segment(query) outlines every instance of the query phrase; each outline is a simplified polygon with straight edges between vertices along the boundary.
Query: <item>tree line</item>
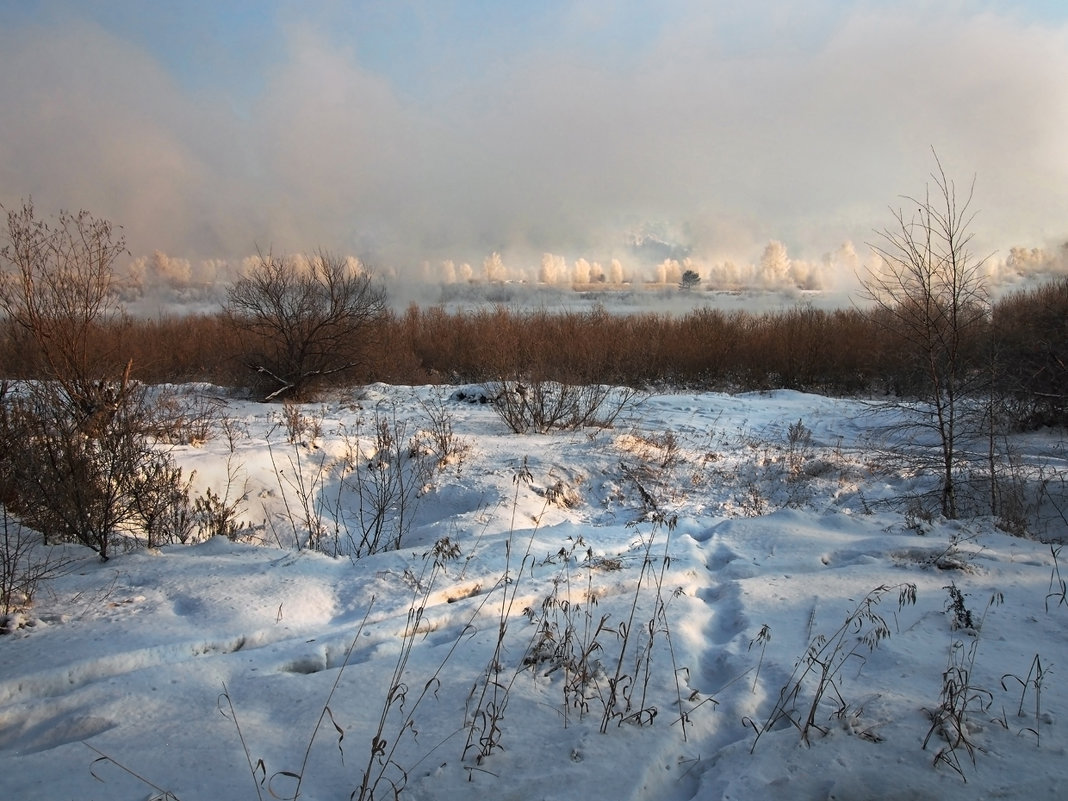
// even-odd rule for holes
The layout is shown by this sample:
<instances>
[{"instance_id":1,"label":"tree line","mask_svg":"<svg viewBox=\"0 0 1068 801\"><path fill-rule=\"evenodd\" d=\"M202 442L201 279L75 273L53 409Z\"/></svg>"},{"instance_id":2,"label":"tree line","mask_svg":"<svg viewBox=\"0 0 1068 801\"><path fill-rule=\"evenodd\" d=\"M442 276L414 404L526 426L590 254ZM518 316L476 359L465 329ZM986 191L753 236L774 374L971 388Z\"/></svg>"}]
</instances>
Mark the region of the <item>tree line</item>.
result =
<instances>
[{"instance_id":1,"label":"tree line","mask_svg":"<svg viewBox=\"0 0 1068 801\"><path fill-rule=\"evenodd\" d=\"M908 332L895 326L893 309L869 305L832 311L805 306L763 313L701 309L681 314L616 314L599 307L586 311L527 311L502 306L463 311L413 306L400 313L388 309L368 274L364 290L373 296L374 306L350 317L331 310L328 302L314 324L292 322L301 304L270 314L241 318L237 307L214 313L135 318L121 313L80 326L75 337L86 376L99 376L103 364L119 375L129 365L132 379L151 384L199 381L247 391L261 398L306 400L329 388L376 381L395 384L468 383L520 376L573 383L618 384L642 388L671 387L728 391L758 391L782 388L833 394L913 397L923 394L931 380L909 344ZM1060 278L978 308L958 347L964 374L988 376L1011 404L1020 426L1068 423L1068 278ZM0 324L0 375L9 379L41 378L52 374L47 354L31 333L8 318ZM285 262L271 255L275 270Z\"/></svg>"}]
</instances>

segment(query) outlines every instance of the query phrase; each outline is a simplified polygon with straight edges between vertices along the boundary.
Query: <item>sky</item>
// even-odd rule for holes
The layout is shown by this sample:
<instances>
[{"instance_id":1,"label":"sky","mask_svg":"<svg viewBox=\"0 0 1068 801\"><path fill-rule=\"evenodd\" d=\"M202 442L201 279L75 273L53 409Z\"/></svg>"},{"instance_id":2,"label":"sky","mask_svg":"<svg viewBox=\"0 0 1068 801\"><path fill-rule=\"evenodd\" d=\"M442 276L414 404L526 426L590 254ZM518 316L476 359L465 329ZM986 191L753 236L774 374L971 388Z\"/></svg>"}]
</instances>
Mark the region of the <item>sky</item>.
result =
<instances>
[{"instance_id":1,"label":"sky","mask_svg":"<svg viewBox=\"0 0 1068 801\"><path fill-rule=\"evenodd\" d=\"M83 208L123 226L132 255L162 252L189 259L240 258L259 247L291 252L327 248L403 274L446 259L480 264L491 251L534 263L545 252L599 261L626 256L635 234L653 232L701 260L757 260L769 241L781 241L793 257L816 259L850 241L861 251L909 195L921 195L938 158L963 192L975 178L975 246L999 254L1014 246L1057 247L1068 237L1068 5L1062 2L959 1L731 0L481 2L315 2L220 0L145 3L140 0L0 0L0 201L7 209L31 197L40 212Z\"/></svg>"}]
</instances>

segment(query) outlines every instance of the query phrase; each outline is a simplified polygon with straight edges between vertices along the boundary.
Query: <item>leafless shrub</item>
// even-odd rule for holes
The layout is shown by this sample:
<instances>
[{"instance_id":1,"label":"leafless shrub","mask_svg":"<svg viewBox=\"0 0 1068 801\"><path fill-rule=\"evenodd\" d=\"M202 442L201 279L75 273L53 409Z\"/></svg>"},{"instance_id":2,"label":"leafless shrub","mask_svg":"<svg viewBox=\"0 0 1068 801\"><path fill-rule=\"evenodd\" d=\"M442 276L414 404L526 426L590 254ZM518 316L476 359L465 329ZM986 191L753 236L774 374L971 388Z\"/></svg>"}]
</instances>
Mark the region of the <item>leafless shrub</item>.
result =
<instances>
[{"instance_id":1,"label":"leafless shrub","mask_svg":"<svg viewBox=\"0 0 1068 801\"><path fill-rule=\"evenodd\" d=\"M195 474L186 479L181 468L174 465L165 453L155 452L145 459L132 492L133 508L148 548L171 544L187 544L195 539L197 526L196 513L190 501L190 489Z\"/></svg>"},{"instance_id":2,"label":"leafless shrub","mask_svg":"<svg viewBox=\"0 0 1068 801\"><path fill-rule=\"evenodd\" d=\"M40 383L30 386L26 393L7 400L0 411L0 425L5 431L4 438L23 445L9 453L7 462L13 491L11 510L29 525L53 539L78 542L94 550L106 561L113 538L124 533L136 540L146 512L155 526L162 518L158 504L165 497L180 503L182 498L180 472L172 467L168 456L153 445L147 432L158 421L142 387L125 384L110 390L118 400L115 408L86 431L85 424L70 415L59 384ZM153 498L143 498L147 477L169 481L166 488L153 489Z\"/></svg>"},{"instance_id":3,"label":"leafless shrub","mask_svg":"<svg viewBox=\"0 0 1068 801\"><path fill-rule=\"evenodd\" d=\"M458 383L502 376L524 376L575 384L592 383L650 386L662 385L730 389L785 386L853 393L872 385L900 362L897 352L872 334L879 329L870 315L855 309L832 312L809 308L759 314L699 308L683 315L611 314L600 308L587 313L517 312L502 307L447 314L439 308L411 310L392 324L399 331L385 338L410 344L420 369ZM377 358L382 370L408 367L407 355L386 351ZM409 383L408 373L401 373L396 383Z\"/></svg>"},{"instance_id":4,"label":"leafless shrub","mask_svg":"<svg viewBox=\"0 0 1068 801\"><path fill-rule=\"evenodd\" d=\"M162 444L199 446L213 439L216 435L216 427L219 415L220 402L199 393L187 394L157 388L153 392L152 400L155 410L156 423L152 427L150 432L157 442Z\"/></svg>"},{"instance_id":5,"label":"leafless shrub","mask_svg":"<svg viewBox=\"0 0 1068 801\"><path fill-rule=\"evenodd\" d=\"M10 620L12 614L31 605L40 585L59 574L64 568L64 561L58 557L52 548L44 544L40 534L25 527L18 521L12 518L4 507L0 504L0 617L0 621ZM6 623L0 623L0 633L9 630Z\"/></svg>"},{"instance_id":6,"label":"leafless shrub","mask_svg":"<svg viewBox=\"0 0 1068 801\"><path fill-rule=\"evenodd\" d=\"M452 414L446 405L443 395L438 391L430 401L420 401L420 405L426 415L428 425L423 434L424 441L437 458L438 469L443 469L450 464L461 465L472 444L455 434Z\"/></svg>"},{"instance_id":7,"label":"leafless shrub","mask_svg":"<svg viewBox=\"0 0 1068 801\"><path fill-rule=\"evenodd\" d=\"M305 413L303 407L294 401L285 400L280 417L287 433L287 439L290 444L299 444L306 441L313 442L322 436L322 425L325 414L325 409L320 408L319 413L313 416Z\"/></svg>"},{"instance_id":8,"label":"leafless shrub","mask_svg":"<svg viewBox=\"0 0 1068 801\"><path fill-rule=\"evenodd\" d=\"M1048 458L1036 463L1025 460L1011 447L1006 444L997 455L996 472L992 469L994 510L997 527L1015 536L1041 538L1062 529L1067 520L1064 510L1065 489L1068 472L1056 466L1059 458Z\"/></svg>"},{"instance_id":9,"label":"leafless shrub","mask_svg":"<svg viewBox=\"0 0 1068 801\"><path fill-rule=\"evenodd\" d=\"M644 433L636 430L617 438L616 443L617 447L632 454L642 461L649 464L653 469L661 471L672 469L682 461L682 452L680 443L675 433L669 430L659 433Z\"/></svg>"},{"instance_id":10,"label":"leafless shrub","mask_svg":"<svg viewBox=\"0 0 1068 801\"><path fill-rule=\"evenodd\" d=\"M341 553L341 502L342 482L339 481L333 509L328 509L326 485L331 466L324 451L319 451L317 459L306 458L305 453L309 449L294 437L294 430L287 425L289 449L287 453L287 465L279 465L269 432L267 436L268 450L287 517L294 535L294 543L298 550L306 547L336 556ZM281 545L282 540L276 531L275 537Z\"/></svg>"},{"instance_id":11,"label":"leafless shrub","mask_svg":"<svg viewBox=\"0 0 1068 801\"><path fill-rule=\"evenodd\" d=\"M247 480L244 476L244 468L237 456L238 438L244 435L241 425L231 418L223 417L220 421L220 426L226 438L228 447L226 462L226 484L220 491L209 486L193 500L193 518L199 537L206 538L222 536L235 541L251 529L250 525L241 519L247 497Z\"/></svg>"},{"instance_id":12,"label":"leafless shrub","mask_svg":"<svg viewBox=\"0 0 1068 801\"><path fill-rule=\"evenodd\" d=\"M758 484L753 481L748 481L735 496L734 501L741 514L746 517L758 517L766 514L769 508L769 501Z\"/></svg>"},{"instance_id":13,"label":"leafless shrub","mask_svg":"<svg viewBox=\"0 0 1068 801\"><path fill-rule=\"evenodd\" d=\"M930 531L934 521L935 514L929 503L929 499L916 495L910 495L905 500L905 508L903 514L906 529L922 536Z\"/></svg>"},{"instance_id":14,"label":"leafless shrub","mask_svg":"<svg viewBox=\"0 0 1068 801\"><path fill-rule=\"evenodd\" d=\"M5 243L0 251L0 309L17 330L26 336L35 376L58 384L52 399L63 403L63 410L82 429L91 429L114 410L117 399L113 393L128 362L116 351L115 342L99 335L103 328L117 329L124 316L115 291L114 263L125 250L125 241L118 228L83 211L76 214L61 211L52 223L39 219L30 201L17 210L7 210Z\"/></svg>"},{"instance_id":15,"label":"leafless shrub","mask_svg":"<svg viewBox=\"0 0 1068 801\"><path fill-rule=\"evenodd\" d=\"M344 258L321 250L301 264L296 259L284 259L271 253L260 253L254 265L230 290L225 310L232 323L247 333L249 340L246 364L260 380L267 400L281 398L301 400L325 380L351 372L361 361L361 348L369 337L373 325L385 312L385 291L376 283L372 274L350 263Z\"/></svg>"},{"instance_id":16,"label":"leafless shrub","mask_svg":"<svg viewBox=\"0 0 1068 801\"><path fill-rule=\"evenodd\" d=\"M410 529L415 509L432 466L422 459L418 445L408 433L406 422L398 419L395 411L376 408L370 423L369 438L359 426L352 437L345 433L348 444L348 455L340 467L342 485L339 490L355 500L344 505L354 510L345 518L348 556L354 559L381 551L398 549Z\"/></svg>"},{"instance_id":17,"label":"leafless shrub","mask_svg":"<svg viewBox=\"0 0 1068 801\"><path fill-rule=\"evenodd\" d=\"M344 453L339 458L328 458L327 453L294 439L287 426L288 448L278 451L268 435L267 444L284 510L283 516L291 531L295 548L307 547L334 556L346 555L352 559L399 548L410 528L417 504L434 468L421 447L419 434L408 436L407 423L398 419L395 410L376 408L369 420L360 419L354 429L339 428L345 446ZM273 530L278 544L289 543L288 533Z\"/></svg>"},{"instance_id":18,"label":"leafless shrub","mask_svg":"<svg viewBox=\"0 0 1068 801\"><path fill-rule=\"evenodd\" d=\"M811 451L812 431L804 425L803 420L799 419L796 423L792 423L788 428L786 439L786 460L789 477L793 480L797 480L804 475L804 468Z\"/></svg>"},{"instance_id":19,"label":"leafless shrub","mask_svg":"<svg viewBox=\"0 0 1068 801\"><path fill-rule=\"evenodd\" d=\"M222 536L232 540L239 539L242 531L246 528L246 524L239 519L240 509L240 500L218 495L209 486L201 496L195 497L193 512L197 528L205 538Z\"/></svg>"},{"instance_id":20,"label":"leafless shrub","mask_svg":"<svg viewBox=\"0 0 1068 801\"><path fill-rule=\"evenodd\" d=\"M113 537L123 532L135 538L147 512L154 528L162 518L159 506L164 496L181 503L181 493L155 492L152 499L138 497L146 490L146 474L175 490L181 478L154 444L161 433L172 429L165 407L154 402L145 386L131 379L132 364L102 332L118 333L125 316L116 296L113 263L126 248L123 238L113 226L84 212L74 215L62 211L53 224L37 218L32 204L26 202L21 210L7 212L6 242L0 250L0 310L24 337L36 359L35 380L25 382L18 392L0 392L0 439L11 444L3 468L7 508L46 537L81 542L107 559Z\"/></svg>"},{"instance_id":21,"label":"leafless shrub","mask_svg":"<svg viewBox=\"0 0 1068 801\"><path fill-rule=\"evenodd\" d=\"M1062 322L1068 313L1068 278L1062 275L1038 287L1009 294L998 301L993 308L992 325L996 342L994 390L1006 407L1015 427L1034 429L1045 425L1062 426L1068 423L1068 372L1064 368L1068 360L1068 339Z\"/></svg>"},{"instance_id":22,"label":"leafless shrub","mask_svg":"<svg viewBox=\"0 0 1068 801\"><path fill-rule=\"evenodd\" d=\"M514 433L546 433L553 430L572 430L588 426L611 428L618 416L636 403L638 392L625 388L613 388L595 384L571 385L553 381L533 380L501 380L486 383L494 410Z\"/></svg>"},{"instance_id":23,"label":"leafless shrub","mask_svg":"<svg viewBox=\"0 0 1068 801\"><path fill-rule=\"evenodd\" d=\"M554 483L544 488L539 494L543 495L549 503L561 508L570 509L581 505L584 497L578 488L570 485L564 479L557 479Z\"/></svg>"}]
</instances>

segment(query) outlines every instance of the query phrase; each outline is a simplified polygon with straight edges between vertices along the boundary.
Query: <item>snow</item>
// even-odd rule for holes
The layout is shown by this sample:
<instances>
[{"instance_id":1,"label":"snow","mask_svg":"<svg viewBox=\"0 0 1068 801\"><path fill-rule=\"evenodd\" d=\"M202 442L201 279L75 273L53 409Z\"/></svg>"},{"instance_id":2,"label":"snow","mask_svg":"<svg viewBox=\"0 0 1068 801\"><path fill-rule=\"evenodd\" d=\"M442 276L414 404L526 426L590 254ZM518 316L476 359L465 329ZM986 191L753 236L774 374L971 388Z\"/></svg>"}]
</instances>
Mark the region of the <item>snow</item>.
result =
<instances>
[{"instance_id":1,"label":"snow","mask_svg":"<svg viewBox=\"0 0 1068 801\"><path fill-rule=\"evenodd\" d=\"M293 797L316 799L349 798L369 766L385 770L374 797L416 799L761 799L1060 798L1068 780L1065 683L1067 606L1049 596L1057 565L1050 543L1008 536L987 519L918 521L903 511L925 480L897 470L878 439L894 409L800 393L654 395L610 428L525 436L511 434L489 405L460 401L478 389L377 386L301 410L315 426L289 444L278 407L227 399L224 410L231 435L174 448L175 457L196 483L238 500L245 542L218 537L197 544L119 552L108 562L68 545L72 568L42 591L20 629L0 638L0 799L200 799ZM353 558L298 549L303 496L314 515L339 508L351 528L353 498L336 479L347 453L370 459L374 414L409 438L428 427L427 407L444 409L453 427L455 451L421 478L400 549ZM866 596L889 587L873 607L889 633L873 650L855 641L868 623L847 628L841 669L832 676L807 738L784 717L761 733L812 644L831 637ZM948 666L969 659L968 751L958 746L960 773L934 757L948 742L936 732L925 744ZM571 625L572 641L589 649L585 707L567 687L576 674L553 656ZM603 716L616 669L631 689L633 720ZM1056 436L1020 438L1029 453L1059 459ZM809 676L798 689L793 720L803 726L816 684ZM956 628L949 587L958 588L977 625ZM388 765L373 757L370 746L383 715ZM445 538L460 550L435 570L432 548ZM1048 540L1065 537L1063 520L1055 517L1041 532ZM800 420L811 437L790 447L789 428ZM899 590L916 587L916 601L899 605ZM1044 670L1036 710L1035 656Z\"/></svg>"}]
</instances>

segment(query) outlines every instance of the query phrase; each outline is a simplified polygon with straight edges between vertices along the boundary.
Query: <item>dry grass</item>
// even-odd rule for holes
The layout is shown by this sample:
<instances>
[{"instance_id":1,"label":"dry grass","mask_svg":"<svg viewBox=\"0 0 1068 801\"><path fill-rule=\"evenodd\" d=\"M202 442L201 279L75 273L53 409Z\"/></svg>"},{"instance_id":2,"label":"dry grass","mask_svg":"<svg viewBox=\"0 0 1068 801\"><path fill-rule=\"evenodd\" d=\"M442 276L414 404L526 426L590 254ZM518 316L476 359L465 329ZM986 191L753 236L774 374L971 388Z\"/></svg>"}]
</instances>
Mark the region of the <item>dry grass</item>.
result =
<instances>
[{"instance_id":1,"label":"dry grass","mask_svg":"<svg viewBox=\"0 0 1068 801\"><path fill-rule=\"evenodd\" d=\"M872 651L892 634L888 624L876 608L884 596L896 591L899 609L916 603L916 586L910 582L892 586L882 585L870 591L846 617L840 627L829 635L819 634L812 638L804 655L798 660L792 673L781 689L777 701L762 725L748 718L744 722L757 733L751 751L764 734L783 724L792 725L799 731L802 741L808 744L812 730L825 734L829 730L822 724L821 707L827 701L832 707L831 715L841 719L850 713L851 707L846 698L842 681L844 667L865 650Z\"/></svg>"}]
</instances>

